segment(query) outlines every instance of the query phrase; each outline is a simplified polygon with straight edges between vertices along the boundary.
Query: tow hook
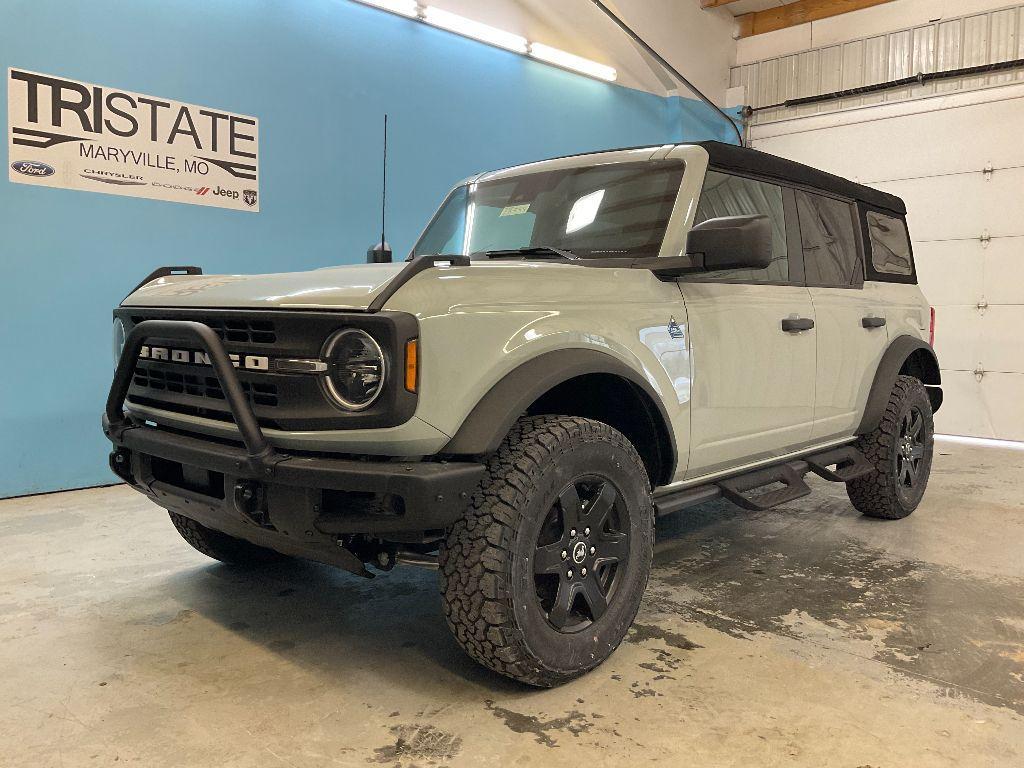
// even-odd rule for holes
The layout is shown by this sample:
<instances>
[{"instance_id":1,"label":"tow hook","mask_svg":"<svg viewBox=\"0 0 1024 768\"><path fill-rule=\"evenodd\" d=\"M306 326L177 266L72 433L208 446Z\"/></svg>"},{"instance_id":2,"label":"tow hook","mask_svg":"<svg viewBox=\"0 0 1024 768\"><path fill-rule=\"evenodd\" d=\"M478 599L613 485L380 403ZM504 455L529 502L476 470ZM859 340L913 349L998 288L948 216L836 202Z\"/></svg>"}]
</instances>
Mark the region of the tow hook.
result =
<instances>
[{"instance_id":1,"label":"tow hook","mask_svg":"<svg viewBox=\"0 0 1024 768\"><path fill-rule=\"evenodd\" d=\"M132 473L130 452L122 448L112 452L109 457L109 465L114 474L130 485L134 485L135 481Z\"/></svg>"},{"instance_id":2,"label":"tow hook","mask_svg":"<svg viewBox=\"0 0 1024 768\"><path fill-rule=\"evenodd\" d=\"M261 490L259 484L250 480L238 480L234 487L233 498L235 509L261 526L266 524L265 516L260 507Z\"/></svg>"}]
</instances>

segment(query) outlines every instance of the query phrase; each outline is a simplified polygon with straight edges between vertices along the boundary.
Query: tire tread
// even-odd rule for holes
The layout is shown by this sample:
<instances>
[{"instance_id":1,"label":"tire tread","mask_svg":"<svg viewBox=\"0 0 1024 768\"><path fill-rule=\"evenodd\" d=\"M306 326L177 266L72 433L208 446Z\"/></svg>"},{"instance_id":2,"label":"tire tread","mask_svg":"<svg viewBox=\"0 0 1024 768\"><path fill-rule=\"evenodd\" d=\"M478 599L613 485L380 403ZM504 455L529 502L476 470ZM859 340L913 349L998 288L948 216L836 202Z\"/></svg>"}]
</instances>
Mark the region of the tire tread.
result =
<instances>
[{"instance_id":1,"label":"tire tread","mask_svg":"<svg viewBox=\"0 0 1024 768\"><path fill-rule=\"evenodd\" d=\"M626 450L635 465L632 469L646 477L646 471L634 447L621 433L606 424L580 417L541 416L525 417L516 422L500 448L489 458L486 477L472 498L467 514L452 526L439 552L440 582L446 620L457 641L471 657L489 669L534 686L553 687L583 674L601 661L567 672L548 668L530 652L516 619L509 587L516 532L522 528L524 511L545 467L557 458L561 447L570 442L611 442Z\"/></svg>"},{"instance_id":2,"label":"tire tread","mask_svg":"<svg viewBox=\"0 0 1024 768\"><path fill-rule=\"evenodd\" d=\"M874 471L847 483L848 496L853 506L865 516L882 519L902 519L915 511L905 509L897 497L894 474L890 469L893 459L893 452L898 437L900 413L906 401L916 396L923 397L925 402L930 402L923 385L917 378L900 374L897 379L878 426L875 430L860 437L855 445L875 467Z\"/></svg>"}]
</instances>

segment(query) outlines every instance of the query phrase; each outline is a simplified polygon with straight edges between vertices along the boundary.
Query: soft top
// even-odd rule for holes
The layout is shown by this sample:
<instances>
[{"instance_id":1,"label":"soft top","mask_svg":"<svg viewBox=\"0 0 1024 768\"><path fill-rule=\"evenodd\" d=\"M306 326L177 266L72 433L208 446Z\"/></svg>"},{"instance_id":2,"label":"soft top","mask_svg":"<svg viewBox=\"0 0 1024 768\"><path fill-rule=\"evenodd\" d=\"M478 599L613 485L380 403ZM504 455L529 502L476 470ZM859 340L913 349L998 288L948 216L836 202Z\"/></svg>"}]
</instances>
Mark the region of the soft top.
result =
<instances>
[{"instance_id":1,"label":"soft top","mask_svg":"<svg viewBox=\"0 0 1024 768\"><path fill-rule=\"evenodd\" d=\"M903 200L896 196L805 165L754 149L715 141L695 142L709 153L711 166L722 169L750 173L761 176L795 183L833 193L902 215L907 214Z\"/></svg>"}]
</instances>

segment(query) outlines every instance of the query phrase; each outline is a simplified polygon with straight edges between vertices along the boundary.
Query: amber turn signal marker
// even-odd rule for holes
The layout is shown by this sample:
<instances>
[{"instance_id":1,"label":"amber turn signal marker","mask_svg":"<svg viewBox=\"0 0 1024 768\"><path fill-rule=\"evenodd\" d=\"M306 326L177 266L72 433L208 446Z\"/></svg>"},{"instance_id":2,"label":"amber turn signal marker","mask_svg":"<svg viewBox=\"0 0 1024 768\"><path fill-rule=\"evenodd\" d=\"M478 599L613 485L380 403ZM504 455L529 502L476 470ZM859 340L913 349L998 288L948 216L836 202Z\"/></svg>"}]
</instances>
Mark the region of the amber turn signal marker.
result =
<instances>
[{"instance_id":1,"label":"amber turn signal marker","mask_svg":"<svg viewBox=\"0 0 1024 768\"><path fill-rule=\"evenodd\" d=\"M417 391L418 357L418 339L412 339L406 342L405 349L405 387L407 391L414 393Z\"/></svg>"}]
</instances>

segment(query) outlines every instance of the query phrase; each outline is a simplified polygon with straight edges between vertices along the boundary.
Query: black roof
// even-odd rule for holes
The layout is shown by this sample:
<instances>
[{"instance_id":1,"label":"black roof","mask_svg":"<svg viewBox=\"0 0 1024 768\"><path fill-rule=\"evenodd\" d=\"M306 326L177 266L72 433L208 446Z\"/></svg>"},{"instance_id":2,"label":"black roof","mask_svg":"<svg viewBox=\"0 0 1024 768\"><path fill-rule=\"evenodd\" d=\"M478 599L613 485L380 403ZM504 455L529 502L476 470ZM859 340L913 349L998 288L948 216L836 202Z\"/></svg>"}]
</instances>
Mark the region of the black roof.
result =
<instances>
[{"instance_id":1,"label":"black roof","mask_svg":"<svg viewBox=\"0 0 1024 768\"><path fill-rule=\"evenodd\" d=\"M889 210L901 215L907 214L903 200L896 196L811 167L803 164L753 149L715 141L695 142L709 153L711 166L725 170L743 171L765 177L794 183L834 193L839 196L864 202L869 205Z\"/></svg>"}]
</instances>

